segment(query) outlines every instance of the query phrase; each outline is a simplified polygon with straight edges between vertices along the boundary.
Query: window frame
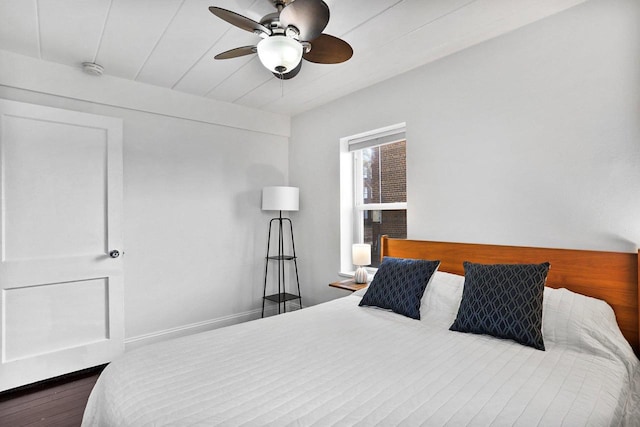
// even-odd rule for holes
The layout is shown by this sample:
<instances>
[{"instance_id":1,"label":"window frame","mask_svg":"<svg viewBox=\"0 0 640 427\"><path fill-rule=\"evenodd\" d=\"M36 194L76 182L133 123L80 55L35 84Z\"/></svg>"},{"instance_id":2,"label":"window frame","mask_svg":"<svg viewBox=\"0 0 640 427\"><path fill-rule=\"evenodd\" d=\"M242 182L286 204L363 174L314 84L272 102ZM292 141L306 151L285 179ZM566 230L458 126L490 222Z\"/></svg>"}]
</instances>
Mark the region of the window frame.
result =
<instances>
[{"instance_id":1,"label":"window frame","mask_svg":"<svg viewBox=\"0 0 640 427\"><path fill-rule=\"evenodd\" d=\"M346 137L340 139L340 270L339 275L352 278L354 271L351 256L351 248L353 243L362 243L364 234L364 212L371 210L407 210L407 202L387 203L364 203L363 194L363 182L362 149L390 144L402 140L407 141L406 134L406 124L404 122L382 128ZM378 270L372 266L366 269L373 273Z\"/></svg>"}]
</instances>

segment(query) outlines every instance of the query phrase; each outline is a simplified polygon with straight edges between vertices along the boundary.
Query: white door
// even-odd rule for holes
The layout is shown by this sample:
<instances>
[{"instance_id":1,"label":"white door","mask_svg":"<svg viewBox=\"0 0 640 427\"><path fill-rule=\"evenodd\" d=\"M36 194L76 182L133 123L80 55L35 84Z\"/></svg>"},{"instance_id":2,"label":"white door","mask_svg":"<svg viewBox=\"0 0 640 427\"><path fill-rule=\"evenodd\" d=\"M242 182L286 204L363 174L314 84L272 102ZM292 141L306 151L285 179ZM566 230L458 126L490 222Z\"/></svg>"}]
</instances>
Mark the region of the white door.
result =
<instances>
[{"instance_id":1,"label":"white door","mask_svg":"<svg viewBox=\"0 0 640 427\"><path fill-rule=\"evenodd\" d=\"M5 100L0 100L0 377L0 391L108 362L124 350L123 260L114 251L122 252L122 121L118 119Z\"/></svg>"}]
</instances>

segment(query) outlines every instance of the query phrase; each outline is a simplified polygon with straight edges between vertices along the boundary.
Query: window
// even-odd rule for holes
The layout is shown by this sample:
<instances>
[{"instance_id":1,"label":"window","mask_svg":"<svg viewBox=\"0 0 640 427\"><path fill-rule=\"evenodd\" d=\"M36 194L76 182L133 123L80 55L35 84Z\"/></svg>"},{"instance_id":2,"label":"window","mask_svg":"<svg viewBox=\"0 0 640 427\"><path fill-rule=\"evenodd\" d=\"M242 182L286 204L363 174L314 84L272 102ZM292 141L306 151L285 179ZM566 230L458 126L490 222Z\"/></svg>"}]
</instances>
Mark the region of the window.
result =
<instances>
[{"instance_id":1,"label":"window","mask_svg":"<svg viewBox=\"0 0 640 427\"><path fill-rule=\"evenodd\" d=\"M397 238L406 238L407 234L406 212L407 208L406 189L406 147L405 124L395 126L341 139L341 272L353 271L351 256L351 244L356 243L370 243L372 248L372 267L378 267L380 259L380 236L385 234Z\"/></svg>"}]
</instances>

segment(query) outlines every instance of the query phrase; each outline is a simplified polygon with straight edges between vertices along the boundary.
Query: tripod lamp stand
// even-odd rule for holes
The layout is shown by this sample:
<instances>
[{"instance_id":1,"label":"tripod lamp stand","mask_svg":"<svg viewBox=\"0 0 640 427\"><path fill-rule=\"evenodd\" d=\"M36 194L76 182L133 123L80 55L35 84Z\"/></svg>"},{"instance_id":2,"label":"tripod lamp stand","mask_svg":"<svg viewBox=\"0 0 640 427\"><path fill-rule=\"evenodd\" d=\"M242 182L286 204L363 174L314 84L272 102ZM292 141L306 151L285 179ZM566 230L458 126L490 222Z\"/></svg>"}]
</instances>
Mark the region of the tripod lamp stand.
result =
<instances>
[{"instance_id":1,"label":"tripod lamp stand","mask_svg":"<svg viewBox=\"0 0 640 427\"><path fill-rule=\"evenodd\" d=\"M262 317L264 317L265 307L265 301L270 301L278 303L278 313L286 312L286 301L298 300L302 308L296 255L292 224L290 219L282 216L282 211L299 211L299 191L298 187L276 186L262 188L262 210L279 212L278 217L271 219L269 223L267 249L265 264L264 284L262 310ZM269 263L277 262L278 290L276 294L267 295L267 284ZM293 262L297 287L297 294L286 292L286 262ZM271 237L274 224L276 229L278 245L277 253L271 253ZM289 231L290 243L291 252L287 254L285 246L285 234L287 227Z\"/></svg>"}]
</instances>

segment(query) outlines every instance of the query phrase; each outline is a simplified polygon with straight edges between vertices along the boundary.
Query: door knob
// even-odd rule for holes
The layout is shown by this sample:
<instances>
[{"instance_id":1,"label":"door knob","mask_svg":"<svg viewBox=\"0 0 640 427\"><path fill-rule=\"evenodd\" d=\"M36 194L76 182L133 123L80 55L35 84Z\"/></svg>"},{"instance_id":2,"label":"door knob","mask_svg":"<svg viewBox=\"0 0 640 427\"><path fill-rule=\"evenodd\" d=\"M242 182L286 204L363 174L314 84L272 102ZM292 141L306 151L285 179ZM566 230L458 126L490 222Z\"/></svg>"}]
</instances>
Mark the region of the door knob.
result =
<instances>
[{"instance_id":1,"label":"door knob","mask_svg":"<svg viewBox=\"0 0 640 427\"><path fill-rule=\"evenodd\" d=\"M118 258L120 256L120 252L117 250L111 250L109 254L111 258Z\"/></svg>"}]
</instances>

